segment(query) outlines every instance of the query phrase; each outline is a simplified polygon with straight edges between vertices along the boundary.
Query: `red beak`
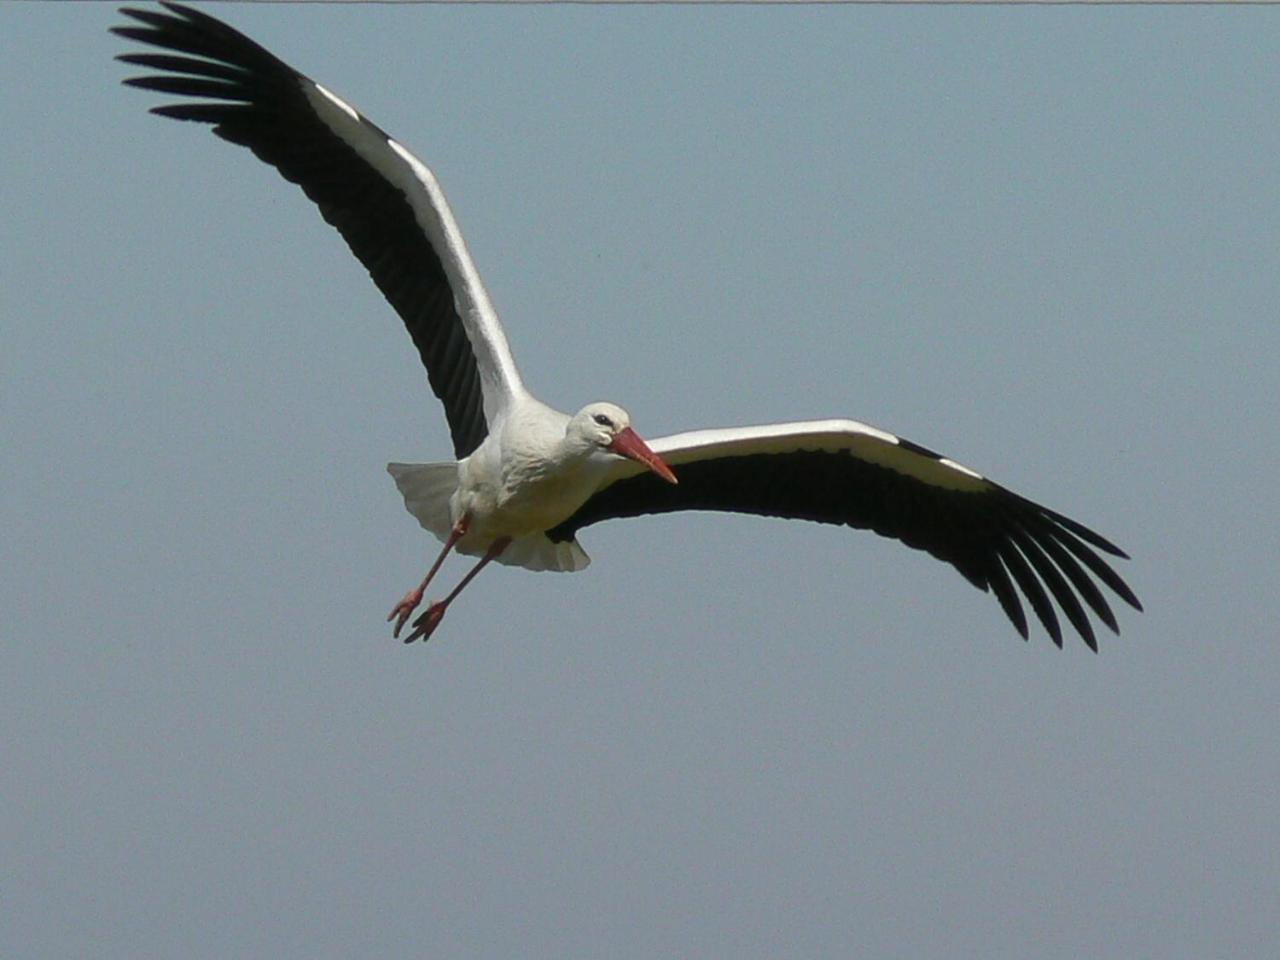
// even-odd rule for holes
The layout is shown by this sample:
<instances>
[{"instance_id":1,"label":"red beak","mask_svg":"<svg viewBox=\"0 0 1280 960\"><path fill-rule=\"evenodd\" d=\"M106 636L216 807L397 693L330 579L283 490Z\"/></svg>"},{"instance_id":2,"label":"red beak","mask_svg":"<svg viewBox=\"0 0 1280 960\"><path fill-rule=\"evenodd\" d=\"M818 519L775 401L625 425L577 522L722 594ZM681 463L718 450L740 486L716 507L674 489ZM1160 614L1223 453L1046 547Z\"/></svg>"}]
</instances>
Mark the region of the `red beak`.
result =
<instances>
[{"instance_id":1,"label":"red beak","mask_svg":"<svg viewBox=\"0 0 1280 960\"><path fill-rule=\"evenodd\" d=\"M628 426L617 434L607 448L611 452L633 460L643 465L666 481L673 484L679 483L676 476L663 460L647 446L645 442Z\"/></svg>"}]
</instances>

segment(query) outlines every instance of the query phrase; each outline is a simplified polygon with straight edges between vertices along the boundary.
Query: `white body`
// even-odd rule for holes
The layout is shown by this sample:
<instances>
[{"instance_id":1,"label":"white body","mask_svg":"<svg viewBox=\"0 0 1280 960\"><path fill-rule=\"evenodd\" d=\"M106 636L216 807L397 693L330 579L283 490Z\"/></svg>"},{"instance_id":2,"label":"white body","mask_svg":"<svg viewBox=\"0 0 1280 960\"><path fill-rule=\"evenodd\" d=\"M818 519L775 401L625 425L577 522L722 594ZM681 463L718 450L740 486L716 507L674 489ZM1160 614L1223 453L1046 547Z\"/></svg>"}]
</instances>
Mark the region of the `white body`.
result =
<instances>
[{"instance_id":1,"label":"white body","mask_svg":"<svg viewBox=\"0 0 1280 960\"><path fill-rule=\"evenodd\" d=\"M544 533L569 517L599 488L619 458L585 454L566 441L570 417L526 395L508 405L484 442L469 456L456 463L417 464L389 463L388 468L405 500L406 507L425 529L444 542L455 524L465 516L471 517L468 530L454 548L465 554L480 556L499 537L512 537L512 542L497 559L502 563L535 570L574 571L585 568L590 560L576 542L554 543Z\"/></svg>"}]
</instances>

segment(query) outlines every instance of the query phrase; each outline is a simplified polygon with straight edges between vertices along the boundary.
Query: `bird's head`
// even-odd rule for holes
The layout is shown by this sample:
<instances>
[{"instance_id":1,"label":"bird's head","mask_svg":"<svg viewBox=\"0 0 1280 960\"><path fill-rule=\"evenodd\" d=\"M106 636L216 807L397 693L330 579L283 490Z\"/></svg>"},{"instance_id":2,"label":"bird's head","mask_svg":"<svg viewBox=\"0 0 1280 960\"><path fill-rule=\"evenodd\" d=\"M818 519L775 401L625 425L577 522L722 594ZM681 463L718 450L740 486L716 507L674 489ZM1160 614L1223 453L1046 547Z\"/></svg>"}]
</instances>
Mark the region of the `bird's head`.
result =
<instances>
[{"instance_id":1,"label":"bird's head","mask_svg":"<svg viewBox=\"0 0 1280 960\"><path fill-rule=\"evenodd\" d=\"M654 453L632 428L629 414L618 406L605 402L596 402L588 405L572 417L566 430L566 436L581 443L591 450L599 450L636 461L670 483L678 483L676 476L662 459Z\"/></svg>"}]
</instances>

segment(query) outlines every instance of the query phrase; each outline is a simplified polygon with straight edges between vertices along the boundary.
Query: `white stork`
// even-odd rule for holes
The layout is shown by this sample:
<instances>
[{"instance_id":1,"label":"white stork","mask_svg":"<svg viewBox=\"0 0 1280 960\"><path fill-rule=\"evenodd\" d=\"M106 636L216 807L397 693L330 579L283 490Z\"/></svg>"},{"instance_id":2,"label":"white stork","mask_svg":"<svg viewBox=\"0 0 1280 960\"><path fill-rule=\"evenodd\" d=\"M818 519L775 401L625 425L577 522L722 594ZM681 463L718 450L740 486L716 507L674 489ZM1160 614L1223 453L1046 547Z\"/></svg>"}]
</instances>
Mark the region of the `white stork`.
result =
<instances>
[{"instance_id":1,"label":"white stork","mask_svg":"<svg viewBox=\"0 0 1280 960\"><path fill-rule=\"evenodd\" d=\"M407 326L450 427L457 462L388 465L410 513L445 545L424 579L390 611L396 637L420 602L424 591L450 550L482 558L451 593L419 615L404 642L428 638L459 591L491 560L536 570L578 571L589 563L575 536L581 528L606 519L680 510L718 510L816 521L872 530L950 563L975 587L991 591L1024 639L1029 629L1018 591L1024 595L1056 645L1063 636L1051 597L1092 650L1098 647L1084 604L1115 633L1117 621L1095 578L1137 610L1139 599L1098 552L1125 557L1119 548L1076 521L1026 499L950 459L875 427L843 419L695 431L643 442L631 428L629 414L614 404L593 402L571 417L542 404L525 389L500 324L436 178L421 161L344 101L221 21L188 7L166 1L166 13L124 8L120 12L141 24L113 28L114 33L167 51L124 54L117 59L155 71L125 84L199 100L152 108L157 115L211 124L217 136L247 147L304 191L342 236Z\"/></svg>"}]
</instances>

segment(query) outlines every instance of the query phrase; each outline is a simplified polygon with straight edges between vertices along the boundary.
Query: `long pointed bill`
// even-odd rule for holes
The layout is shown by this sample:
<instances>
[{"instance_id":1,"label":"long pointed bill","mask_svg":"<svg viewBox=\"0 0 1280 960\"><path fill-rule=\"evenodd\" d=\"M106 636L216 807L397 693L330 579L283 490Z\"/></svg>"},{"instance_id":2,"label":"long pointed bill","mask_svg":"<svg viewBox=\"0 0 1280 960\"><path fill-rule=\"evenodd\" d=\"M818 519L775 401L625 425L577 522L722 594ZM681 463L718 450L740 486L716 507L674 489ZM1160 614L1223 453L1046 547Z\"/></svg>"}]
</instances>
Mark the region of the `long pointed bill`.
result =
<instances>
[{"instance_id":1,"label":"long pointed bill","mask_svg":"<svg viewBox=\"0 0 1280 960\"><path fill-rule=\"evenodd\" d=\"M673 484L679 483L676 476L664 461L648 447L632 428L628 427L618 433L608 447L611 452L633 460L643 465L666 481Z\"/></svg>"}]
</instances>

